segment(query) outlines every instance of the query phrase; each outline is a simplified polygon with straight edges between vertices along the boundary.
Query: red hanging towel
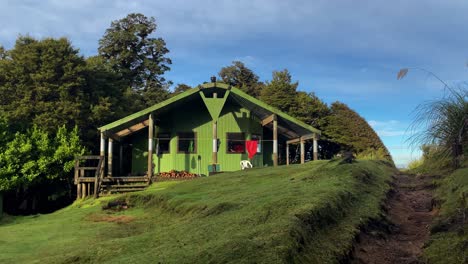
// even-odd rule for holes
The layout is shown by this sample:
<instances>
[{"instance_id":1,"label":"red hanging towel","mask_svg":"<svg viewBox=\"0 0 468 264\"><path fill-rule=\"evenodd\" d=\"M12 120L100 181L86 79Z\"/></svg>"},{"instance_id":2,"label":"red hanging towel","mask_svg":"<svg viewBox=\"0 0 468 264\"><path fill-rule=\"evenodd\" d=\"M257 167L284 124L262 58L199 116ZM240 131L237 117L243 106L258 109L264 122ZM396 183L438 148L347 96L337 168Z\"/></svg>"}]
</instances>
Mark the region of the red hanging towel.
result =
<instances>
[{"instance_id":1,"label":"red hanging towel","mask_svg":"<svg viewBox=\"0 0 468 264\"><path fill-rule=\"evenodd\" d=\"M257 140L247 140L246 142L246 146L248 154L249 159L252 159L257 152L257 148L258 142Z\"/></svg>"}]
</instances>

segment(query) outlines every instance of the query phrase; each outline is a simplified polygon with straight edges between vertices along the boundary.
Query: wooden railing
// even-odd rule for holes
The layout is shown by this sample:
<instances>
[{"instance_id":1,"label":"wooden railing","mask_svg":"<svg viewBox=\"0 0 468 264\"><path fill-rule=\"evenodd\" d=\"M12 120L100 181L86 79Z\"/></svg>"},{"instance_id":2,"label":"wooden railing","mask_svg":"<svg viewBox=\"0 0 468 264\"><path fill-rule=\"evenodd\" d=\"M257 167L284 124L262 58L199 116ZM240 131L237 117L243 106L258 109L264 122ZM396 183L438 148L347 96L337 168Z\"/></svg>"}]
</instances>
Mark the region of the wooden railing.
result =
<instances>
[{"instance_id":1,"label":"wooden railing","mask_svg":"<svg viewBox=\"0 0 468 264\"><path fill-rule=\"evenodd\" d=\"M100 156L80 156L75 159L75 167L74 182L77 186L77 198L83 198L91 194L91 183L95 182L94 183L94 197L98 198L102 180L104 176L104 157ZM87 160L97 160L98 162L97 166L86 166ZM94 171L94 173L87 173L87 171ZM84 166L81 166L81 163L84 163Z\"/></svg>"}]
</instances>

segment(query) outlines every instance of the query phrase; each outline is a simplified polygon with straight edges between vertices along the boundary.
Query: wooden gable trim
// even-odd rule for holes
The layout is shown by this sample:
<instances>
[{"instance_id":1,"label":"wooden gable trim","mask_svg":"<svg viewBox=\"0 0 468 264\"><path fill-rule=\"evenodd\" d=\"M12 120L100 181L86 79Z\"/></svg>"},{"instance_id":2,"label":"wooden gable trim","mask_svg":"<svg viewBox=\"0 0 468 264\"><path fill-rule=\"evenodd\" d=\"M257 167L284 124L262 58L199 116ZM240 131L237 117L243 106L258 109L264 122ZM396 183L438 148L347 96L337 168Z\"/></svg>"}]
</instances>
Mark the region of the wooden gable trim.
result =
<instances>
[{"instance_id":1,"label":"wooden gable trim","mask_svg":"<svg viewBox=\"0 0 468 264\"><path fill-rule=\"evenodd\" d=\"M276 120L277 120L277 118L276 114L272 114L261 121L262 126L264 126Z\"/></svg>"},{"instance_id":2,"label":"wooden gable trim","mask_svg":"<svg viewBox=\"0 0 468 264\"><path fill-rule=\"evenodd\" d=\"M127 136L144 128L148 126L149 124L149 120L145 120L141 122L124 129L115 133L116 136L121 137Z\"/></svg>"}]
</instances>

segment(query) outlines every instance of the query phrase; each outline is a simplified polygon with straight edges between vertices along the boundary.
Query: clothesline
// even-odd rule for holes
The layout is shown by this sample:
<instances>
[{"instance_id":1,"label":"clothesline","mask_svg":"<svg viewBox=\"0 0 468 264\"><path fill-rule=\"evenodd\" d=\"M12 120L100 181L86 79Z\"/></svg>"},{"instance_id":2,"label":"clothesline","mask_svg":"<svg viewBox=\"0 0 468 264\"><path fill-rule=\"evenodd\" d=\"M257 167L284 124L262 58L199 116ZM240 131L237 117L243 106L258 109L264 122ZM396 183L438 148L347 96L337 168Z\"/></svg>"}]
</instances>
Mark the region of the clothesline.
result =
<instances>
[{"instance_id":1,"label":"clothesline","mask_svg":"<svg viewBox=\"0 0 468 264\"><path fill-rule=\"evenodd\" d=\"M236 141L241 142L250 140L254 141L265 142L272 142L275 140L271 139L263 139L259 140L255 139L247 139L243 140L235 139L224 139L222 140L232 141ZM212 138L178 138L178 140L192 140L203 141L201 140L211 141L214 139ZM154 139L161 140L170 140L174 138L156 138ZM221 138L216 138L219 139Z\"/></svg>"}]
</instances>

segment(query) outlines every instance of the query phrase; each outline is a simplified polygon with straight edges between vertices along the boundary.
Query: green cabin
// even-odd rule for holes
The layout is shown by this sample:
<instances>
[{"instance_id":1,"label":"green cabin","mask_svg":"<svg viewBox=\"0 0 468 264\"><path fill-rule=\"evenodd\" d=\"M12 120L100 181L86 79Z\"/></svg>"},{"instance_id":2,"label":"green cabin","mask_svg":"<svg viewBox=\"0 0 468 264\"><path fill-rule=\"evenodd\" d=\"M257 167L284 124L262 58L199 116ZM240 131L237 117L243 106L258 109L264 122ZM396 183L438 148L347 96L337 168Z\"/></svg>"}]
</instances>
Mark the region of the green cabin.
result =
<instances>
[{"instance_id":1,"label":"green cabin","mask_svg":"<svg viewBox=\"0 0 468 264\"><path fill-rule=\"evenodd\" d=\"M313 141L313 159L317 159L317 142L321 131L294 118L227 84L216 82L203 84L160 103L99 128L101 136L100 155L107 165L106 176L111 177L144 176L151 177L159 173L174 170L206 175L220 172L241 170L240 162L248 159L254 167L275 166L290 163L289 150L291 144L297 144L297 150L300 146L301 164L306 160L304 146L306 141ZM255 155L249 159L246 142L256 141Z\"/></svg>"}]
</instances>

